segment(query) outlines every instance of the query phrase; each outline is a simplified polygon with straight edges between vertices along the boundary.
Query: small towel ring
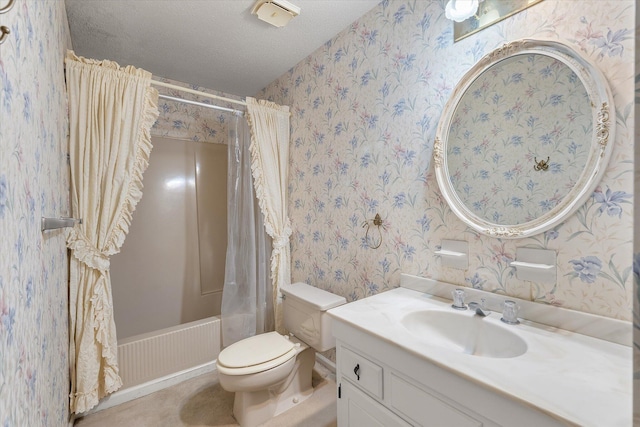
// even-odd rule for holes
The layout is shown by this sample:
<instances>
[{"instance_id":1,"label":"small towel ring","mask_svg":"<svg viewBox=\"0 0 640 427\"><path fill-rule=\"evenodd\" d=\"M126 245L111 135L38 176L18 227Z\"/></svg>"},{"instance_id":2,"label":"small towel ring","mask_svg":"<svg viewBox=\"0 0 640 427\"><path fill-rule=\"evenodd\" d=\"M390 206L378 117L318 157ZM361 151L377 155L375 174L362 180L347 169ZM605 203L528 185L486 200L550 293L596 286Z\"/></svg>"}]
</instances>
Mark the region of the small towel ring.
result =
<instances>
[{"instance_id":1,"label":"small towel ring","mask_svg":"<svg viewBox=\"0 0 640 427\"><path fill-rule=\"evenodd\" d=\"M0 14L6 13L7 12L13 7L15 0L9 0L9 1L4 7L0 8Z\"/></svg>"},{"instance_id":2,"label":"small towel ring","mask_svg":"<svg viewBox=\"0 0 640 427\"><path fill-rule=\"evenodd\" d=\"M376 249L380 247L382 243L382 239L381 228L383 222L379 214L376 214L373 220L366 220L361 227L365 228L366 226L365 242L370 249ZM377 244L372 245L369 240L368 234L371 224L377 227L379 235L379 239Z\"/></svg>"}]
</instances>

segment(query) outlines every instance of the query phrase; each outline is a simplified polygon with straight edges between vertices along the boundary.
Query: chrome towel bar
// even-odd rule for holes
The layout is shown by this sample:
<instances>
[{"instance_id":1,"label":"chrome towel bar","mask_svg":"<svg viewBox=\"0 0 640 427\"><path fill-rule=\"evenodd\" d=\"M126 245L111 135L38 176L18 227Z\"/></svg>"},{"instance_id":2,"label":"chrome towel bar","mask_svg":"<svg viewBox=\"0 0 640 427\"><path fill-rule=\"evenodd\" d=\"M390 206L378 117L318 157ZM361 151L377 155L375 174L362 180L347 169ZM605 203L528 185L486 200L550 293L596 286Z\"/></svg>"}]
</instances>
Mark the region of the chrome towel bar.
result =
<instances>
[{"instance_id":1,"label":"chrome towel bar","mask_svg":"<svg viewBox=\"0 0 640 427\"><path fill-rule=\"evenodd\" d=\"M42 231L61 228L68 227L73 227L77 223L81 224L83 219L78 219L66 217L53 218L41 217L41 229Z\"/></svg>"}]
</instances>

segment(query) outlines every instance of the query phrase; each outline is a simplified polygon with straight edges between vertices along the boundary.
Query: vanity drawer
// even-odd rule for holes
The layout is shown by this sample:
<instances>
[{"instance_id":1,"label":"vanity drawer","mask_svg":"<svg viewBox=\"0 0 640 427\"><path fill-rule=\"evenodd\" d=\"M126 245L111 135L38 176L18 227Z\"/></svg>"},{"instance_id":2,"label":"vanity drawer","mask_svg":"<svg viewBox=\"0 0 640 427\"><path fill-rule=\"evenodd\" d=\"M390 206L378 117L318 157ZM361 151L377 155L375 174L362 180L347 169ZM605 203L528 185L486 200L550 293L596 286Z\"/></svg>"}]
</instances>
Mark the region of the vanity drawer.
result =
<instances>
[{"instance_id":1,"label":"vanity drawer","mask_svg":"<svg viewBox=\"0 0 640 427\"><path fill-rule=\"evenodd\" d=\"M416 425L423 426L445 426L468 427L482 427L483 423L471 417L446 403L422 389L391 373L390 378L390 401L391 409L401 415L406 417Z\"/></svg>"},{"instance_id":2,"label":"vanity drawer","mask_svg":"<svg viewBox=\"0 0 640 427\"><path fill-rule=\"evenodd\" d=\"M359 387L373 396L382 399L383 397L383 371L382 367L360 355L344 347L341 347L341 360L339 364L342 376L348 378Z\"/></svg>"}]
</instances>

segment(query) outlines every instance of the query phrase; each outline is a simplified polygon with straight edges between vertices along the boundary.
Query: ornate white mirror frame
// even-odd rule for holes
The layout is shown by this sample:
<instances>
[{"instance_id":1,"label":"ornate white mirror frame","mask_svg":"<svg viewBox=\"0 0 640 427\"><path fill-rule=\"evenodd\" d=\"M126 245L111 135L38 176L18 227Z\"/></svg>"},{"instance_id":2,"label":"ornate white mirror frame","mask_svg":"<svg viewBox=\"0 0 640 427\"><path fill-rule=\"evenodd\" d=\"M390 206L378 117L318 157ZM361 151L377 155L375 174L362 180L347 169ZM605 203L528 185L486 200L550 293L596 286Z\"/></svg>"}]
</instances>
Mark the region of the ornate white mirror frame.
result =
<instances>
[{"instance_id":1,"label":"ornate white mirror frame","mask_svg":"<svg viewBox=\"0 0 640 427\"><path fill-rule=\"evenodd\" d=\"M567 219L590 197L605 171L612 149L614 139L615 109L610 89L602 73L589 61L566 45L554 41L523 39L506 44L487 54L465 74L454 90L446 105L437 130L433 151L433 157L437 181L443 195L452 210L466 225L485 235L501 238L524 238L546 231ZM452 181L449 159L459 154L459 146L450 152L454 142L449 141L450 133L460 120L456 113L463 97L476 80L486 72L495 74L495 69L487 70L500 62L518 55L526 55L522 58L535 62L536 58L530 55L544 55L562 63L568 67L583 84L582 93L587 95L590 104L581 105L586 111L588 124L581 139L572 134L567 139L578 139L572 145L588 145L584 153L585 163L583 170L577 169L576 176L569 181L572 187L563 197L555 196L553 208L547 205L539 216L525 219L520 223L506 223L494 222L474 212L474 206L466 206ZM541 156L526 167L537 173L544 173L551 162ZM482 145L497 144L497 137L492 140L485 135ZM572 106L567 106L567 112L573 111ZM500 122L500 126L508 126L507 122ZM461 114L466 114L469 110L468 106ZM496 121L501 117L493 116ZM537 141L525 141L533 144ZM588 121L589 113L592 121ZM462 165L462 170L468 163Z\"/></svg>"}]
</instances>

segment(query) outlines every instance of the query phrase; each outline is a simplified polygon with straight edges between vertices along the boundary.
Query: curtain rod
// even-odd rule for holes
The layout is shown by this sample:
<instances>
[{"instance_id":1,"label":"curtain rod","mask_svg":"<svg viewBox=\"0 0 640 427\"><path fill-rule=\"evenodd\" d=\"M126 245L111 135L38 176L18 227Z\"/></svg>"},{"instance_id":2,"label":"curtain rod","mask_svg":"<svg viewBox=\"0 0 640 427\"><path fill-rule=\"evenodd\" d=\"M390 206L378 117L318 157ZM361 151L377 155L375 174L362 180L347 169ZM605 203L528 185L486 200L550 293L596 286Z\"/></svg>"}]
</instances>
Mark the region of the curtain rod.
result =
<instances>
[{"instance_id":1,"label":"curtain rod","mask_svg":"<svg viewBox=\"0 0 640 427\"><path fill-rule=\"evenodd\" d=\"M179 86L155 80L151 80L151 84L167 88L185 92L204 97L220 100L245 106L247 105L246 102L216 95Z\"/></svg>"},{"instance_id":2,"label":"curtain rod","mask_svg":"<svg viewBox=\"0 0 640 427\"><path fill-rule=\"evenodd\" d=\"M211 104L208 104L176 97L160 94L159 93L159 98L188 104L202 107L207 108L219 110L236 114L240 115L244 115L243 111Z\"/></svg>"}]
</instances>

